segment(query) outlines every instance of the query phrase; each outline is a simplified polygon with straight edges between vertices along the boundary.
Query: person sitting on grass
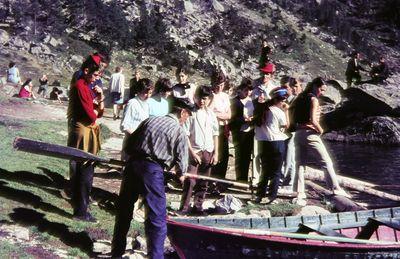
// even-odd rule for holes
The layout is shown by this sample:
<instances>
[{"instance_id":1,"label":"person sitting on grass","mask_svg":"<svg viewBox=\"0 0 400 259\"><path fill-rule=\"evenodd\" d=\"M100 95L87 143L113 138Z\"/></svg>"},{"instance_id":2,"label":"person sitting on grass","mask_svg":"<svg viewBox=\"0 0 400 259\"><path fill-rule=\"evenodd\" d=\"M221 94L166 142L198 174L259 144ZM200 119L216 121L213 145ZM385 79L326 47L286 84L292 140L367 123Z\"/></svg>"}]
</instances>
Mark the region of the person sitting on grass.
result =
<instances>
[{"instance_id":1,"label":"person sitting on grass","mask_svg":"<svg viewBox=\"0 0 400 259\"><path fill-rule=\"evenodd\" d=\"M64 92L56 87L53 87L53 88L49 95L50 100L56 100L60 103L62 103L61 97L60 95Z\"/></svg>"},{"instance_id":2,"label":"person sitting on grass","mask_svg":"<svg viewBox=\"0 0 400 259\"><path fill-rule=\"evenodd\" d=\"M28 78L30 79L27 79L23 85L22 85L18 95L21 98L31 98L36 99L36 98L33 92L33 88L32 79Z\"/></svg>"}]
</instances>

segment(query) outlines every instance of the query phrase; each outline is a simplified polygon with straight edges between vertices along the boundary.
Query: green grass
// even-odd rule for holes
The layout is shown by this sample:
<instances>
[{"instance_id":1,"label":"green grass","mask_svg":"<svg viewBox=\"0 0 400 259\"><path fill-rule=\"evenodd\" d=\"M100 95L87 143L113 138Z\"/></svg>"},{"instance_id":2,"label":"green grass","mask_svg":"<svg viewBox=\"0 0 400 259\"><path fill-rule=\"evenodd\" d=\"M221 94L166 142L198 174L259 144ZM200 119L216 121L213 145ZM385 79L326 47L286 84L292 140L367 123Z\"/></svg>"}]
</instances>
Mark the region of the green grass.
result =
<instances>
[{"instance_id":1,"label":"green grass","mask_svg":"<svg viewBox=\"0 0 400 259\"><path fill-rule=\"evenodd\" d=\"M65 145L67 138L65 134L67 130L67 123L59 122L35 121L19 121L11 119L3 119L0 124L0 219L30 227L31 232L37 240L41 240L45 243L68 251L70 256L88 257L91 247L82 247L76 239L85 236L94 239L101 234L102 239L111 239L114 225L114 215L98 206L91 205L91 213L98 219L99 223L94 223L79 222L72 219L72 209L69 202L61 197L62 185L59 180L68 179L68 161L39 155L16 151L12 147L13 139L18 136L52 143ZM0 248L0 254L21 253L15 246L15 251L3 244ZM142 224L133 221L131 231L144 232ZM103 137L109 137L111 133L103 124Z\"/></svg>"},{"instance_id":2,"label":"green grass","mask_svg":"<svg viewBox=\"0 0 400 259\"><path fill-rule=\"evenodd\" d=\"M0 244L1 257L4 258L18 258L22 259L35 258L32 256L26 255L23 248L18 244L14 244L10 242L6 241L1 241Z\"/></svg>"},{"instance_id":3,"label":"green grass","mask_svg":"<svg viewBox=\"0 0 400 259\"><path fill-rule=\"evenodd\" d=\"M251 210L260 210L258 211L265 210L269 210L271 214L272 217L286 216L290 216L295 214L301 207L301 206L296 205L289 202L280 202L277 204L266 205L260 204L249 204L244 207L239 211L249 215Z\"/></svg>"}]
</instances>

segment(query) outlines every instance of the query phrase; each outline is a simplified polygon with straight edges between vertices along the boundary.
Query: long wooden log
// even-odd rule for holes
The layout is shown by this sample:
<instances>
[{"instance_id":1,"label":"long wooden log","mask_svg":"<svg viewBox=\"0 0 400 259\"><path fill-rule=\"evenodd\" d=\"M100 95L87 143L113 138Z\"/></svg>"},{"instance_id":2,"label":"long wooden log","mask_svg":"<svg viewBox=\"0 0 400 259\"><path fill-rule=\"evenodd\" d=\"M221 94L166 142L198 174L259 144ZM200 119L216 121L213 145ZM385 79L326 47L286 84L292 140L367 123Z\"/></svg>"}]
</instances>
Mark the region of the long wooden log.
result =
<instances>
[{"instance_id":1,"label":"long wooden log","mask_svg":"<svg viewBox=\"0 0 400 259\"><path fill-rule=\"evenodd\" d=\"M363 181L362 181L348 177L341 176L337 176L339 184L344 187L366 193L383 198L395 201L400 201L400 196L373 189L375 187L379 187L379 185L377 185ZM323 172L315 170L310 170L310 168L307 168L307 172L305 175L305 179L309 180L320 181L325 182L325 178Z\"/></svg>"},{"instance_id":2,"label":"long wooden log","mask_svg":"<svg viewBox=\"0 0 400 259\"><path fill-rule=\"evenodd\" d=\"M84 151L74 148L61 145L54 144L18 137L14 139L13 147L17 150L23 151L31 153L64 159L77 161L82 162L86 162L86 161L99 163L104 164L110 164L119 166L123 166L127 163L121 160L111 159L100 157ZM185 175L186 177L200 180L205 180L224 184L237 187L242 188L250 189L250 185L238 182L215 178L206 176L196 175L186 173Z\"/></svg>"},{"instance_id":3,"label":"long wooden log","mask_svg":"<svg viewBox=\"0 0 400 259\"><path fill-rule=\"evenodd\" d=\"M331 199L331 201L337 211L341 212L348 211L357 211L366 209L366 208L355 202L350 199L340 195L334 195ZM306 181L306 185L310 186L313 189L317 191L326 195L332 195L332 192L319 185L315 183L310 181Z\"/></svg>"}]
</instances>

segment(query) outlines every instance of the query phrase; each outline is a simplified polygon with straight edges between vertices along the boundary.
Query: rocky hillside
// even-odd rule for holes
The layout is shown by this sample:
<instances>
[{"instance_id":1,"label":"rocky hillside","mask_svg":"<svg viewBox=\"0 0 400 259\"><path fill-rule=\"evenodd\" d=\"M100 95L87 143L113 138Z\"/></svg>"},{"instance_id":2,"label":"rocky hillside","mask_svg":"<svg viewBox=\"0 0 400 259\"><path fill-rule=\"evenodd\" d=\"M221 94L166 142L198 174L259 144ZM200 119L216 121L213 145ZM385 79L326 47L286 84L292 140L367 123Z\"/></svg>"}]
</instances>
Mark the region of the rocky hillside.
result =
<instances>
[{"instance_id":1,"label":"rocky hillside","mask_svg":"<svg viewBox=\"0 0 400 259\"><path fill-rule=\"evenodd\" d=\"M399 84L400 50L400 2L395 0L360 0L356 1L334 0L206 0L140 0L136 1L118 0L92 0L78 1L56 0L9 0L0 2L0 66L5 69L10 59L17 61L23 76L37 78L42 73L50 74L50 80L57 79L66 84L72 71L78 67L83 57L93 50L110 53L112 59L110 71L117 65L123 65L129 78L133 68L139 66L145 71L145 75L154 79L162 75L173 76L175 68L184 63L193 68L193 79L199 83L207 82L210 71L218 66L223 66L235 83L245 76L258 77L257 64L262 39L266 39L273 47L272 59L278 66L278 75L289 74L302 77L306 81L315 76L322 75L343 82L348 52L354 49L360 50L366 62L375 61L384 54L394 76L388 82L390 92L393 86ZM341 98L334 98L336 104L341 102ZM400 105L396 99L395 108Z\"/></svg>"}]
</instances>

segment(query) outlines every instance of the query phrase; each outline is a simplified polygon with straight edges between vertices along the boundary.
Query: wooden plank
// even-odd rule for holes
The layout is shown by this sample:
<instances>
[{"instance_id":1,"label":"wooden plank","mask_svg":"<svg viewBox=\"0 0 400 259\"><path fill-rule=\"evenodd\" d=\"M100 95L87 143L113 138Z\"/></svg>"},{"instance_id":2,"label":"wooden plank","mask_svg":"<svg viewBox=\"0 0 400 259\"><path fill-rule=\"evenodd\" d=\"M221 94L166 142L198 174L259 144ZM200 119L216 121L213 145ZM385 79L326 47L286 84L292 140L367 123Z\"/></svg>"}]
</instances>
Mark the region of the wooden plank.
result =
<instances>
[{"instance_id":1,"label":"wooden plank","mask_svg":"<svg viewBox=\"0 0 400 259\"><path fill-rule=\"evenodd\" d=\"M336 224L340 223L339 222L337 213L330 213L332 214L328 214L320 215L320 219L323 225Z\"/></svg>"},{"instance_id":2,"label":"wooden plank","mask_svg":"<svg viewBox=\"0 0 400 259\"><path fill-rule=\"evenodd\" d=\"M367 210L365 211L359 211L355 212L356 214L357 219L359 222L363 222L367 223L368 222L368 218L374 217L375 216L373 210Z\"/></svg>"},{"instance_id":3,"label":"wooden plank","mask_svg":"<svg viewBox=\"0 0 400 259\"><path fill-rule=\"evenodd\" d=\"M356 222L356 216L355 212L342 212L344 213L340 213L338 214L339 222L342 223L349 223Z\"/></svg>"},{"instance_id":4,"label":"wooden plank","mask_svg":"<svg viewBox=\"0 0 400 259\"><path fill-rule=\"evenodd\" d=\"M320 225L316 226L305 224L300 224L299 229L297 232L298 233L305 233L307 234L311 232L316 232L323 235L329 236L344 237L348 237L332 229L327 227L323 227Z\"/></svg>"},{"instance_id":5,"label":"wooden plank","mask_svg":"<svg viewBox=\"0 0 400 259\"><path fill-rule=\"evenodd\" d=\"M304 224L321 224L320 218L317 216L302 216L303 220L302 219L303 223Z\"/></svg>"},{"instance_id":6,"label":"wooden plank","mask_svg":"<svg viewBox=\"0 0 400 259\"><path fill-rule=\"evenodd\" d=\"M285 225L285 218L283 217L271 217L270 219L269 217L270 227L271 229L276 228L283 228L287 227Z\"/></svg>"},{"instance_id":7,"label":"wooden plank","mask_svg":"<svg viewBox=\"0 0 400 259\"><path fill-rule=\"evenodd\" d=\"M293 227L298 227L302 222L301 216L287 216L289 217L285 217L285 223L286 227L290 228Z\"/></svg>"},{"instance_id":8,"label":"wooden plank","mask_svg":"<svg viewBox=\"0 0 400 259\"><path fill-rule=\"evenodd\" d=\"M253 227L253 229L269 229L270 227L269 223L267 219L268 218L252 218L251 220L251 224Z\"/></svg>"},{"instance_id":9,"label":"wooden plank","mask_svg":"<svg viewBox=\"0 0 400 259\"><path fill-rule=\"evenodd\" d=\"M392 216L396 218L399 217L400 217L400 207L395 207L397 208L391 208L392 214Z\"/></svg>"}]
</instances>

